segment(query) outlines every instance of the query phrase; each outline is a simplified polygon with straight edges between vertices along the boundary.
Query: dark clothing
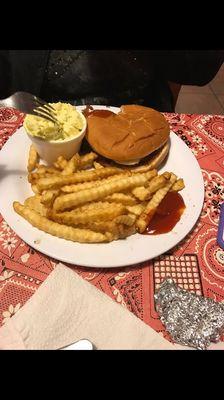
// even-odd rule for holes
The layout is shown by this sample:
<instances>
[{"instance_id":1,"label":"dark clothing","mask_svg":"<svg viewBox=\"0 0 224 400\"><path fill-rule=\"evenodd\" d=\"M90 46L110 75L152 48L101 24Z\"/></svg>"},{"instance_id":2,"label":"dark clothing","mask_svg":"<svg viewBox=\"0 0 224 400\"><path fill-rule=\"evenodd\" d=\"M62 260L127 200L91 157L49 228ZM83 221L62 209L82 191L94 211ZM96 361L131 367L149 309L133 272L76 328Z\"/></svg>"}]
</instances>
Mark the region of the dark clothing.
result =
<instances>
[{"instance_id":1,"label":"dark clothing","mask_svg":"<svg viewBox=\"0 0 224 400\"><path fill-rule=\"evenodd\" d=\"M184 84L197 85L205 85L215 76L224 60L224 51L182 51L120 50L14 50L0 51L0 98L4 98L17 91L27 91L37 95L48 101L66 101L75 104L101 104L119 106L123 104L140 104L152 107L160 111L174 112L174 104L168 81Z\"/></svg>"}]
</instances>

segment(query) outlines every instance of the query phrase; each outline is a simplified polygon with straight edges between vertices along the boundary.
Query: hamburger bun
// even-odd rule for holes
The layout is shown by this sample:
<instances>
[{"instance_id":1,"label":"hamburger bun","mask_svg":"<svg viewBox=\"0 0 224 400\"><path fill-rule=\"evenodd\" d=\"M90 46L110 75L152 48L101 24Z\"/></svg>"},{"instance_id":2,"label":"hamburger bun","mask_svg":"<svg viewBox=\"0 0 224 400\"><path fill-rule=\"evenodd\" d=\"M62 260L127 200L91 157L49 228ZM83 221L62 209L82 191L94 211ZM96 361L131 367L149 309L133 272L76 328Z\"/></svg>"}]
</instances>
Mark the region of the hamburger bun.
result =
<instances>
[{"instance_id":1,"label":"hamburger bun","mask_svg":"<svg viewBox=\"0 0 224 400\"><path fill-rule=\"evenodd\" d=\"M152 169L158 169L166 158L169 152L170 146L170 140L168 140L161 148L152 153L148 156L140 160L138 164L130 164L122 163L124 164L119 163L119 168L127 170L129 170L137 172L145 172ZM98 159L101 164L105 167L114 167L118 164L114 161L99 155ZM90 151L90 149L87 150Z\"/></svg>"},{"instance_id":2,"label":"hamburger bun","mask_svg":"<svg viewBox=\"0 0 224 400\"><path fill-rule=\"evenodd\" d=\"M117 114L110 112L100 114L99 111L94 112L89 115L87 119L87 131L86 138L92 148L100 155L116 162L126 164L134 164L161 148L161 158L158 154L154 155L162 159L169 146L168 144L164 147L168 142L170 131L169 125L164 116L159 112L153 109L147 107L136 105L126 105L121 107L121 111Z\"/></svg>"}]
</instances>

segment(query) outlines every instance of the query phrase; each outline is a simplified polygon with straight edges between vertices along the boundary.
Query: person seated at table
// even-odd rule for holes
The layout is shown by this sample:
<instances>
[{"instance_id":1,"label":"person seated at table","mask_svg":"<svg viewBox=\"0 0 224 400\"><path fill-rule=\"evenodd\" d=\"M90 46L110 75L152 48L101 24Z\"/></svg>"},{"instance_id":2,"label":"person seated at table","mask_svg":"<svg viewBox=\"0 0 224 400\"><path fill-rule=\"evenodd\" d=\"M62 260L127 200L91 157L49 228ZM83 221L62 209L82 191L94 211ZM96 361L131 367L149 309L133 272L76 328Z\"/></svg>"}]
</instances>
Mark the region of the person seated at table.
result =
<instances>
[{"instance_id":1,"label":"person seated at table","mask_svg":"<svg viewBox=\"0 0 224 400\"><path fill-rule=\"evenodd\" d=\"M224 61L224 50L192 51L188 50L180 51L169 50L165 51L137 50L11 50L0 50L0 98L4 98L17 91L26 91L34 94L50 102L69 102L75 105L84 104L97 104L119 106L123 104L138 104L151 107L163 112L174 112L176 102L181 85L205 85L213 79Z\"/></svg>"}]
</instances>

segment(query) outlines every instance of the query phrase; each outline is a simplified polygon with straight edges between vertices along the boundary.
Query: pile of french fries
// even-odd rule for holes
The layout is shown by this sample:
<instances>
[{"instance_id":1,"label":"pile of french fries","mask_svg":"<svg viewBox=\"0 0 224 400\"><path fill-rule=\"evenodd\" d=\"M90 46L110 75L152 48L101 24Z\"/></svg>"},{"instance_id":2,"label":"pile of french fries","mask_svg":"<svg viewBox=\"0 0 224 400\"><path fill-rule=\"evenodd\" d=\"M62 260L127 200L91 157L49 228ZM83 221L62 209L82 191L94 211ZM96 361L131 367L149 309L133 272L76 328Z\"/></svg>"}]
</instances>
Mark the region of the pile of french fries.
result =
<instances>
[{"instance_id":1,"label":"pile of french fries","mask_svg":"<svg viewBox=\"0 0 224 400\"><path fill-rule=\"evenodd\" d=\"M156 169L151 170L146 165L142 167L134 167L130 169L123 169L116 167L105 167L97 161L97 155L92 152L82 156L78 154L67 160L60 156L51 168L41 164L37 153L32 144L29 152L28 167L28 180L31 185L34 195L26 199L23 205L18 202L13 203L14 210L35 227L47 233L64 239L82 243L97 243L108 242L119 239L123 239L137 232L143 233L156 211L158 206L169 191L181 191L184 187L184 182L171 172L165 172L160 175Z\"/></svg>"}]
</instances>

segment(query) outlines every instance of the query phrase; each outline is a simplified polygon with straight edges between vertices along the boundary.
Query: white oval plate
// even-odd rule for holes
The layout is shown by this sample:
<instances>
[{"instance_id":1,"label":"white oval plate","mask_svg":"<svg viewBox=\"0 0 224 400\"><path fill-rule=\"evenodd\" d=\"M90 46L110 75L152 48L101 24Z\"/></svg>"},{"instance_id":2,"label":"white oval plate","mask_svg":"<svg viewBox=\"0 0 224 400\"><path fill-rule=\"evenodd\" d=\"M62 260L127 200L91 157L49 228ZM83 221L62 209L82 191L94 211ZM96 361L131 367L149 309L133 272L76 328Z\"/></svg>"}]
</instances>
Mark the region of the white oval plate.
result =
<instances>
[{"instance_id":1,"label":"white oval plate","mask_svg":"<svg viewBox=\"0 0 224 400\"><path fill-rule=\"evenodd\" d=\"M191 230L199 217L204 202L204 186L202 174L197 160L184 142L171 131L171 147L166 163L160 170L161 173L166 170L174 172L177 176L183 178L186 188L181 192L186 205L186 209L180 220L171 232L164 234L152 236L148 236L137 234L131 236L126 239L104 244L84 244L76 243L52 236L35 228L13 211L12 203L16 200L23 203L25 199L33 194L27 179L27 163L29 147L31 143L23 128L20 128L6 143L0 153L0 212L6 221L19 237L35 249L51 257L61 261L82 266L101 268L107 268L131 265L149 260L166 252L179 243ZM111 111L118 112L118 108L110 107ZM95 108L102 109L107 107L97 106Z\"/></svg>"}]
</instances>

